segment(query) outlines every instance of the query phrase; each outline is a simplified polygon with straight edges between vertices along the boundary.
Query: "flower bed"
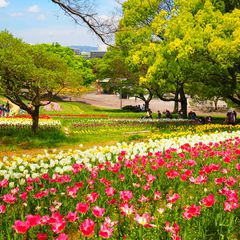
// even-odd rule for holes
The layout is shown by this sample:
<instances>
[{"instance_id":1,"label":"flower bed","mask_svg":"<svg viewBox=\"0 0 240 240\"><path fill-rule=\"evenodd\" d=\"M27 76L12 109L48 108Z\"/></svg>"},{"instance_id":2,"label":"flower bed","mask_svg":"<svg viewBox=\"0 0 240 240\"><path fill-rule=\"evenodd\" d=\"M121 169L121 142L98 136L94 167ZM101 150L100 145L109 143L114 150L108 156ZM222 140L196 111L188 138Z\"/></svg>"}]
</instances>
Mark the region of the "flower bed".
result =
<instances>
[{"instance_id":1,"label":"flower bed","mask_svg":"<svg viewBox=\"0 0 240 240\"><path fill-rule=\"evenodd\" d=\"M29 118L11 118L7 117L9 118L0 118L0 129L17 128L24 128L28 127L32 125L32 120ZM61 122L57 120L54 120L45 118L41 119L41 117L39 121L39 126L42 127L46 128L59 127L61 126Z\"/></svg>"},{"instance_id":2,"label":"flower bed","mask_svg":"<svg viewBox=\"0 0 240 240\"><path fill-rule=\"evenodd\" d=\"M5 176L0 182L1 193L0 208L1 219L0 226L0 239L82 239L86 238L97 239L189 239L239 239L239 201L240 141L239 132L211 134L202 136L197 135L128 145L124 144L102 148L94 148L84 152L79 151L64 153L46 154L35 159L36 163L29 164L27 156L13 160L9 167L7 159L1 164L1 175Z\"/></svg>"}]
</instances>

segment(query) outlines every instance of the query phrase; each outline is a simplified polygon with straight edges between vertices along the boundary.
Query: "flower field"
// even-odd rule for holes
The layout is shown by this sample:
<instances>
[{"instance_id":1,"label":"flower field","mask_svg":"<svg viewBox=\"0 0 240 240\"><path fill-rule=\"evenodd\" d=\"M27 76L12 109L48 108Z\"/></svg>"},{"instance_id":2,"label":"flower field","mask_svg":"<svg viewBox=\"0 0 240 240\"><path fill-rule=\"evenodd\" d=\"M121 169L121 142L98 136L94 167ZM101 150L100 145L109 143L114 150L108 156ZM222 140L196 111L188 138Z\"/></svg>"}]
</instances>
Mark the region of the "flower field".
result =
<instances>
[{"instance_id":1,"label":"flower field","mask_svg":"<svg viewBox=\"0 0 240 240\"><path fill-rule=\"evenodd\" d=\"M26 155L21 157L4 158L0 165L0 215L0 239L150 239L227 239L236 240L240 238L239 226L240 222L239 198L240 146L240 131L197 134L135 143L119 143L113 146L95 147L84 151L78 150L64 152L46 153L35 157Z\"/></svg>"},{"instance_id":2,"label":"flower field","mask_svg":"<svg viewBox=\"0 0 240 240\"><path fill-rule=\"evenodd\" d=\"M32 121L30 117L6 117L4 118L0 118L0 129L13 128L23 128L30 127L32 123ZM60 126L61 125L60 121L47 118L45 116L42 118L40 118L39 122L39 126L45 128L55 128Z\"/></svg>"}]
</instances>

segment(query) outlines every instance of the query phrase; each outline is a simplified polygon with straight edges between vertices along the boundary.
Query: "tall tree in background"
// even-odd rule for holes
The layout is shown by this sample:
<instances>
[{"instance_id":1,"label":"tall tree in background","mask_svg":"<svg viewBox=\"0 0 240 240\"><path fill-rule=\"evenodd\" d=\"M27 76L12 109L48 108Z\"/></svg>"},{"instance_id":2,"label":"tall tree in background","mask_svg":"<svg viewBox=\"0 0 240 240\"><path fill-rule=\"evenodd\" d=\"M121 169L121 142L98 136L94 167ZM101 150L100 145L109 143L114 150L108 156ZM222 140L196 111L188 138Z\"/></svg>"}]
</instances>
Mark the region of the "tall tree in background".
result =
<instances>
[{"instance_id":1,"label":"tall tree in background","mask_svg":"<svg viewBox=\"0 0 240 240\"><path fill-rule=\"evenodd\" d=\"M70 67L68 65L62 58L55 54L46 50L43 46L39 45L34 46L24 43L20 40L15 38L7 32L0 32L0 90L1 94L30 114L32 118L32 129L34 133L38 130L39 112L40 107L50 103L54 97L60 93L66 86L78 85L82 85L82 80L77 71ZM42 103L47 100L49 103Z\"/></svg>"}]
</instances>

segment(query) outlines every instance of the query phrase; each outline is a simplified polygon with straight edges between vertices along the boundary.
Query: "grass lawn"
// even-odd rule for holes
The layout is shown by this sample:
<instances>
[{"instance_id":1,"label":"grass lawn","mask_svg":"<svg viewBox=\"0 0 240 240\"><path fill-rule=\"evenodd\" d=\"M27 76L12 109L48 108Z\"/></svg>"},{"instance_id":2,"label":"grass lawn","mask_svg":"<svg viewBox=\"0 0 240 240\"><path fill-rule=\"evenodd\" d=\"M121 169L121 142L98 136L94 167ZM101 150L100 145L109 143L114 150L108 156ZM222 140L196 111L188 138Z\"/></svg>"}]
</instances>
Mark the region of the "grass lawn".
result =
<instances>
[{"instance_id":1,"label":"grass lawn","mask_svg":"<svg viewBox=\"0 0 240 240\"><path fill-rule=\"evenodd\" d=\"M57 148L78 148L81 143L83 148L87 148L98 145L106 145L124 141L127 142L140 140L144 141L154 136L158 139L161 135L167 137L169 133L189 131L189 128L192 133L197 132L196 131L184 125L182 129L173 124L168 125L152 123L154 124L130 124L126 122L119 124L111 123L112 118L132 118L139 119L140 117L145 115L145 113L137 113L129 112L117 109L109 109L93 106L78 102L58 102L62 111L46 111L43 107L41 110L41 114L48 115L53 119L61 121L62 128L58 129L40 129L36 135L33 135L30 128L18 129L14 128L0 129L0 156L3 156L7 154L20 154L27 150L38 152L39 150ZM225 117L214 117L214 123L223 123ZM80 124L80 126L73 126L76 124ZM156 115L152 116L156 119Z\"/></svg>"}]
</instances>

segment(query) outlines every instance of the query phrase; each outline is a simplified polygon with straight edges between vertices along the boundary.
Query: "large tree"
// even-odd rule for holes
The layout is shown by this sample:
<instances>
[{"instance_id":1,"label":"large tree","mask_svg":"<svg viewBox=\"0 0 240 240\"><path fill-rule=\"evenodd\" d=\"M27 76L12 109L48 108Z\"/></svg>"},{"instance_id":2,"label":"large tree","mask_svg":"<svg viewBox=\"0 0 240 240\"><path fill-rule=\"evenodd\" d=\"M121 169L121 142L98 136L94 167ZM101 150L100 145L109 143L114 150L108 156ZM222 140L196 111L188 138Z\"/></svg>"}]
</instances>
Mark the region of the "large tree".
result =
<instances>
[{"instance_id":1,"label":"large tree","mask_svg":"<svg viewBox=\"0 0 240 240\"><path fill-rule=\"evenodd\" d=\"M14 38L12 35L5 31L0 33L0 89L1 93L12 102L30 114L33 122L32 127L33 132L36 132L38 128L39 116L39 111L40 107L50 103L55 96L61 92L64 88L73 84L77 85L82 84L82 77L60 57L58 55L48 51L40 45L30 45L23 42L19 39ZM42 103L47 100L49 103Z\"/></svg>"}]
</instances>

